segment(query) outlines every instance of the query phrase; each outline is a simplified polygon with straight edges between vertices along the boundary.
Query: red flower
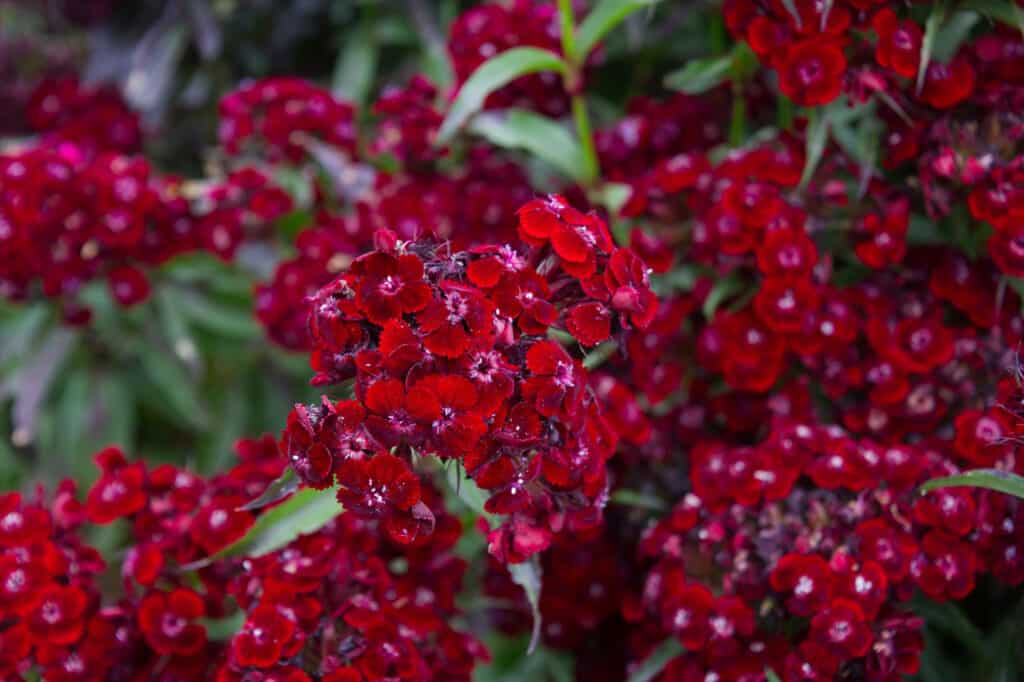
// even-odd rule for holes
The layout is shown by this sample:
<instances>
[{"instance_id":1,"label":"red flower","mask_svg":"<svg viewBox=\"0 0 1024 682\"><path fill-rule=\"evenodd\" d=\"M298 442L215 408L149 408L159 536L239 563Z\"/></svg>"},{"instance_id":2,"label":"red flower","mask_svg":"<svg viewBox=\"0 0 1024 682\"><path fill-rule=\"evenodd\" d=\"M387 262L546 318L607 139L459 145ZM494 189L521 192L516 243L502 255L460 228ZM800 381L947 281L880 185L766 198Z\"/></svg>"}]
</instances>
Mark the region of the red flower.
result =
<instances>
[{"instance_id":1,"label":"red flower","mask_svg":"<svg viewBox=\"0 0 1024 682\"><path fill-rule=\"evenodd\" d=\"M108 277L109 286L114 299L123 306L131 306L139 303L147 299L150 293L150 285L144 273L138 268L126 265L112 269Z\"/></svg>"},{"instance_id":2,"label":"red flower","mask_svg":"<svg viewBox=\"0 0 1024 682\"><path fill-rule=\"evenodd\" d=\"M466 378L456 375L431 375L418 381L407 394L407 403L410 414L424 425L431 435L423 449L428 450L433 447L441 458L462 456L474 448L487 430L487 426L478 412L478 393L476 387Z\"/></svg>"},{"instance_id":3,"label":"red flower","mask_svg":"<svg viewBox=\"0 0 1024 682\"><path fill-rule=\"evenodd\" d=\"M84 619L89 597L83 590L77 587L52 584L41 590L35 600L37 605L26 617L26 623L29 633L37 646L49 646L74 643L83 633L85 625Z\"/></svg>"},{"instance_id":4,"label":"red flower","mask_svg":"<svg viewBox=\"0 0 1024 682\"><path fill-rule=\"evenodd\" d=\"M948 64L933 61L929 65L926 72L924 86L921 93L921 99L931 106L937 109L948 109L968 98L974 90L976 77L974 69L964 57L957 57Z\"/></svg>"},{"instance_id":5,"label":"red flower","mask_svg":"<svg viewBox=\"0 0 1024 682\"><path fill-rule=\"evenodd\" d=\"M190 534L194 541L208 553L212 554L243 537L254 522L252 513L238 509L248 501L233 494L214 498L199 510L190 525Z\"/></svg>"},{"instance_id":6,"label":"red flower","mask_svg":"<svg viewBox=\"0 0 1024 682\"><path fill-rule=\"evenodd\" d=\"M714 599L709 589L702 585L694 583L690 583L673 588L662 611L663 626L675 635L681 644L689 651L698 651L704 647L710 632L709 619L711 615Z\"/></svg>"},{"instance_id":7,"label":"red flower","mask_svg":"<svg viewBox=\"0 0 1024 682\"><path fill-rule=\"evenodd\" d=\"M494 305L475 289L455 282L441 282L440 287L442 298L433 298L417 317L421 332L425 333L423 340L424 346L432 353L449 358L458 358L466 352L473 337L492 335L494 327L493 319Z\"/></svg>"},{"instance_id":8,"label":"red flower","mask_svg":"<svg viewBox=\"0 0 1024 682\"><path fill-rule=\"evenodd\" d=\"M778 67L780 90L797 104L803 106L816 106L829 103L840 94L842 87L842 78L847 66L846 59L840 47L833 42L822 39L801 42L789 48Z\"/></svg>"},{"instance_id":9,"label":"red flower","mask_svg":"<svg viewBox=\"0 0 1024 682\"><path fill-rule=\"evenodd\" d=\"M545 416L552 417L562 414L570 414L578 407L585 384L582 366L571 358L559 344L550 340L543 340L532 345L526 355L526 365L532 375L521 384L524 398L533 402L538 412Z\"/></svg>"},{"instance_id":10,"label":"red flower","mask_svg":"<svg viewBox=\"0 0 1024 682\"><path fill-rule=\"evenodd\" d=\"M356 293L356 304L372 323L381 325L404 314L418 312L426 307L431 298L431 288L424 278L423 262L413 255L392 256L378 251L355 260L351 272L361 275Z\"/></svg>"},{"instance_id":11,"label":"red flower","mask_svg":"<svg viewBox=\"0 0 1024 682\"><path fill-rule=\"evenodd\" d=\"M42 594L42 589L50 580L44 567L38 562L34 561L24 562L20 561L12 554L0 555L0 614L23 614L37 606Z\"/></svg>"},{"instance_id":12,"label":"red flower","mask_svg":"<svg viewBox=\"0 0 1024 682\"><path fill-rule=\"evenodd\" d=\"M1001 409L991 409L985 412L977 410L966 410L957 415L955 422L956 435L954 445L957 453L972 465L980 467L989 467L999 460L1013 453L1015 449L1012 439L1015 435L1008 413Z\"/></svg>"},{"instance_id":13,"label":"red flower","mask_svg":"<svg viewBox=\"0 0 1024 682\"><path fill-rule=\"evenodd\" d=\"M913 79L917 77L923 34L920 27L913 21L908 19L900 21L892 9L885 7L877 12L871 22L878 36L875 57L879 64L892 70L904 78Z\"/></svg>"},{"instance_id":14,"label":"red flower","mask_svg":"<svg viewBox=\"0 0 1024 682\"><path fill-rule=\"evenodd\" d=\"M280 612L279 608L269 605L260 605L249 614L242 629L231 641L231 651L233 660L239 665L266 668L276 664L292 642L296 630L295 623Z\"/></svg>"},{"instance_id":15,"label":"red flower","mask_svg":"<svg viewBox=\"0 0 1024 682\"><path fill-rule=\"evenodd\" d=\"M138 608L138 624L149 645L158 653L191 656L200 652L207 643L206 631L204 626L192 622L206 614L202 598L195 592L185 588L178 588L168 593L162 592L151 592L144 597Z\"/></svg>"},{"instance_id":16,"label":"red flower","mask_svg":"<svg viewBox=\"0 0 1024 682\"><path fill-rule=\"evenodd\" d=\"M864 656L870 649L873 639L873 633L867 624L861 607L852 600L838 598L833 601L823 610L813 617L809 637L819 645L828 650L839 659L849 659Z\"/></svg>"},{"instance_id":17,"label":"red flower","mask_svg":"<svg viewBox=\"0 0 1024 682\"><path fill-rule=\"evenodd\" d=\"M126 462L123 452L112 446L98 453L95 458L103 473L90 490L86 504L86 510L89 520L95 523L105 524L140 511L145 508L147 500L145 489L146 475L145 465L141 461L130 465Z\"/></svg>"},{"instance_id":18,"label":"red flower","mask_svg":"<svg viewBox=\"0 0 1024 682\"><path fill-rule=\"evenodd\" d=\"M399 543L409 543L421 534L429 534L433 527L434 518L427 507L421 503L420 481L403 460L388 453L380 453L367 460L348 459L340 465L338 473L339 488L337 495L338 501L348 509L364 516L384 519L386 529L390 537Z\"/></svg>"},{"instance_id":19,"label":"red flower","mask_svg":"<svg viewBox=\"0 0 1024 682\"><path fill-rule=\"evenodd\" d=\"M832 594L832 577L830 568L823 558L816 555L786 554L777 563L770 575L770 583L774 590L788 594L785 604L787 609L795 616L809 617L828 603Z\"/></svg>"}]
</instances>

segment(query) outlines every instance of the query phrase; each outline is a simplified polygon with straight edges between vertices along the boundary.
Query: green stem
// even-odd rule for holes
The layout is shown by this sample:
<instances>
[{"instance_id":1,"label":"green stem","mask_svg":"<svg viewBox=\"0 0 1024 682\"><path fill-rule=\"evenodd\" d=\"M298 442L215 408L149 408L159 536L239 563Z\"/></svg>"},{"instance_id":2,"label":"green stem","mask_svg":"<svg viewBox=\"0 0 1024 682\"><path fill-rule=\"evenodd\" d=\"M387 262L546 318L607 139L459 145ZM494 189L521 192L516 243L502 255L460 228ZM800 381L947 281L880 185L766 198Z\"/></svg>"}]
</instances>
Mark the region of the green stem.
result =
<instances>
[{"instance_id":1,"label":"green stem","mask_svg":"<svg viewBox=\"0 0 1024 682\"><path fill-rule=\"evenodd\" d=\"M559 0L558 3L561 21L561 31L562 47L565 59L571 66L574 70L576 68L575 21L572 0Z\"/></svg>"},{"instance_id":2,"label":"green stem","mask_svg":"<svg viewBox=\"0 0 1024 682\"><path fill-rule=\"evenodd\" d=\"M734 83L729 140L729 145L734 148L742 145L746 137L746 102L742 90L742 86L738 83Z\"/></svg>"},{"instance_id":3,"label":"green stem","mask_svg":"<svg viewBox=\"0 0 1024 682\"><path fill-rule=\"evenodd\" d=\"M584 163L584 177L588 185L593 183L599 175L599 167L590 120L585 98L579 94L574 94L571 99L573 117L583 153Z\"/></svg>"},{"instance_id":4,"label":"green stem","mask_svg":"<svg viewBox=\"0 0 1024 682\"><path fill-rule=\"evenodd\" d=\"M784 95L780 95L777 104L777 123L780 129L789 131L793 130L794 109L792 100Z\"/></svg>"}]
</instances>

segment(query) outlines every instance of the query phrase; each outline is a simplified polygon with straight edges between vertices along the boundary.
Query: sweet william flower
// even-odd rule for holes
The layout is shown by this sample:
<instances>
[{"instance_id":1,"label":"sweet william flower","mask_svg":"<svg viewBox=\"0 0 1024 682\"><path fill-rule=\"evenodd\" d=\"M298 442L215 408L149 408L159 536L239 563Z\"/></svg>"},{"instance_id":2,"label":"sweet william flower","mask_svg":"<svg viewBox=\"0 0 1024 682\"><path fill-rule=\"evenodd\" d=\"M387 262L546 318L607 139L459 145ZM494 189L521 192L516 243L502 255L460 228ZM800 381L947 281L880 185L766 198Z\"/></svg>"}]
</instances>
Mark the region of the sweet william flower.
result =
<instances>
[{"instance_id":1,"label":"sweet william flower","mask_svg":"<svg viewBox=\"0 0 1024 682\"><path fill-rule=\"evenodd\" d=\"M842 78L847 66L846 58L839 46L832 41L824 39L813 39L800 42L787 49L778 68L780 90L797 104L804 106L817 106L829 103L840 94L842 87Z\"/></svg>"},{"instance_id":2,"label":"sweet william flower","mask_svg":"<svg viewBox=\"0 0 1024 682\"><path fill-rule=\"evenodd\" d=\"M179 588L169 592L151 592L145 596L139 606L138 613L139 626L149 645L160 654L172 654L182 656L196 655L207 643L206 631L203 626L194 622L205 614L205 607L202 598L191 589Z\"/></svg>"}]
</instances>

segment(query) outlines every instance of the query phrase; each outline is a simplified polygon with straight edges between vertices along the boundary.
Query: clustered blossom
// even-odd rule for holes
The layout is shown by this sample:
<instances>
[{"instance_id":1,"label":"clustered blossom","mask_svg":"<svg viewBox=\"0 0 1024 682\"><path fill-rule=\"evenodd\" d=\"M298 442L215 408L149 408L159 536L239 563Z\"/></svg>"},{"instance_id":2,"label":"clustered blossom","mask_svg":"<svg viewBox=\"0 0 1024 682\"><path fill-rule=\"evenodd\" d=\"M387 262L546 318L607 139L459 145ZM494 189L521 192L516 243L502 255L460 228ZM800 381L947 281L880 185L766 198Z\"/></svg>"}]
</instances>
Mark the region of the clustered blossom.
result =
<instances>
[{"instance_id":1,"label":"clustered blossom","mask_svg":"<svg viewBox=\"0 0 1024 682\"><path fill-rule=\"evenodd\" d=\"M220 142L229 154L239 154L249 145L261 145L270 160L298 160L306 154L306 139L319 141L353 153L356 145L356 133L354 123L354 109L351 104L336 99L323 89L297 78L281 77L262 80L232 92L220 101Z\"/></svg>"},{"instance_id":2,"label":"clustered blossom","mask_svg":"<svg viewBox=\"0 0 1024 682\"><path fill-rule=\"evenodd\" d=\"M239 510L281 472L284 464L271 437L238 442L239 462L229 472L207 479L166 464L151 468L140 462L129 462L120 450L111 447L96 455L102 473L82 504L71 481L61 483L52 499L10 493L0 498L0 675L15 680L35 669L47 680L150 678L224 681L268 677L300 681L360 682L390 678L416 680L468 680L474 662L486 656L484 646L449 625L466 563L450 553L459 535L459 523L440 508L437 494L424 482L423 496L437 516L437 531L429 538L407 546L390 543L376 523L345 515L275 551L253 558L218 557L216 553L241 538L262 512ZM91 524L105 524L126 518L135 540L122 564L123 595L114 602L102 598L97 577L107 568L103 558L80 539ZM205 624L241 614L243 626L225 641L215 640ZM400 572L391 567L399 558L406 565Z\"/></svg>"},{"instance_id":3,"label":"clustered blossom","mask_svg":"<svg viewBox=\"0 0 1024 682\"><path fill-rule=\"evenodd\" d=\"M406 459L411 453L434 454L449 466L460 466L488 495L487 511L509 517L488 535L492 555L516 563L545 548L561 527L587 527L599 522L607 491L606 463L618 438L580 360L549 334L563 329L588 348L648 325L657 307L644 263L628 249L615 247L602 219L570 207L561 196L552 196L525 204L519 211L520 246L480 246L453 252L450 242L427 240L405 242L389 231L376 234L378 249L356 259L346 272L318 292L312 306L314 384L353 381L354 399L295 407L281 445L303 482L319 488L339 483L339 499L358 514L382 519L393 539L405 543L430 532L432 521Z\"/></svg>"},{"instance_id":4,"label":"clustered blossom","mask_svg":"<svg viewBox=\"0 0 1024 682\"><path fill-rule=\"evenodd\" d=\"M151 291L146 271L187 250L205 249L229 259L244 237L291 207L291 199L258 170L242 170L204 188L199 198L188 199L189 187L180 179L155 173L144 158L107 152L92 154L89 149L69 142L45 142L0 155L0 296L17 301L39 295L62 300L66 321L77 324L89 321L90 312L75 299L83 286L94 278L106 278L113 299L128 307L146 299Z\"/></svg>"},{"instance_id":5,"label":"clustered blossom","mask_svg":"<svg viewBox=\"0 0 1024 682\"><path fill-rule=\"evenodd\" d=\"M380 92L367 129L356 130L355 107L298 78L273 78L246 85L222 100L220 135L233 171L206 184L159 176L138 156L135 122L111 92L62 79L41 85L28 114L40 141L0 155L0 294L17 300L41 292L63 300L68 320L85 321L74 295L89 279L104 278L126 306L147 297L147 269L184 250L206 249L229 261L248 239L270 241L268 226L293 206L262 163L321 164L335 183L311 181L312 222L295 236L295 251L255 293L255 313L273 343L310 354L314 385L338 387L337 394L293 407L281 436L239 442L237 465L208 479L173 466L131 462L115 447L97 454L100 478L80 503L69 481L52 496L0 496L0 678L41 671L45 680L137 678L354 682L377 680L467 680L488 654L477 639L453 628L467 563L452 552L463 531L434 484L464 475L485 495L483 593L494 600L471 615L507 635L528 631L533 616L507 565L531 561L543 576L539 599L543 645L575 653L577 680L619 682L636 673L662 642L675 639L685 650L654 675L656 682L763 682L771 669L783 682L842 680L897 682L918 672L926 639L911 599L964 600L987 575L998 597L1024 584L1024 500L966 487L917 492L930 479L984 466L1023 475L1024 377L1015 364L1024 335L1020 290L1007 278L1024 276L1024 170L1020 151L1024 45L1018 28L984 20L940 58L924 48L926 7L880 0L725 0L721 10L729 35L748 46L767 70L704 94L638 99L594 136L602 181L538 198L524 164L485 144L436 145L446 94L421 75ZM455 19L446 44L459 86L488 57L523 44L561 52L560 19L554 2L515 0L474 6ZM801 107L871 102L881 128L879 169L852 154L834 119L819 159L808 159L810 120L724 148L730 115L764 125L777 91ZM335 496L346 511L318 530L259 556L236 557L236 546L270 508L248 507L288 466L305 486ZM489 96L486 108L524 106L560 118L570 105L563 78L547 73L519 78ZM132 528L116 602L101 597L102 558L79 539L85 527L121 520ZM615 242L602 213L577 209L605 189L626 191L611 218L629 237ZM223 640L209 624L234 618L242 624Z\"/></svg>"},{"instance_id":6,"label":"clustered blossom","mask_svg":"<svg viewBox=\"0 0 1024 682\"><path fill-rule=\"evenodd\" d=\"M378 117L368 156L355 155L349 161L355 164L388 155L402 166L391 172L374 171L368 164L353 165L370 189L350 197L331 197L329 192L316 191L316 220L295 237L296 257L281 261L270 280L256 287L256 314L272 341L292 350L312 350L307 321L313 294L347 267L355 257L373 248L373 234L380 229L393 230L402 240L414 240L432 235L453 241L457 248L490 241L505 242L516 238L515 210L534 196L522 167L481 146L472 148L458 171L442 170L437 164L449 150L433 145L442 119L436 105L437 88L423 76L414 76L406 87L387 87L372 109Z\"/></svg>"}]
</instances>

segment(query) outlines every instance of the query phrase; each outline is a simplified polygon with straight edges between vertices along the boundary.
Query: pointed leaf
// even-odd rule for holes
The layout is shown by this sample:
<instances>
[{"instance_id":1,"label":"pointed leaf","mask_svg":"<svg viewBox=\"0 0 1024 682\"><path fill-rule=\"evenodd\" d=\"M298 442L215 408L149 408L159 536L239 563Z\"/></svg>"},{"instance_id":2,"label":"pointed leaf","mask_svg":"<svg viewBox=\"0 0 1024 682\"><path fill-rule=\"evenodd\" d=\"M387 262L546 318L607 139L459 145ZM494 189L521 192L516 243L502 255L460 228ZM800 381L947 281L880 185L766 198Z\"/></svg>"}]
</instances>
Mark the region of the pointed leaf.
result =
<instances>
[{"instance_id":1,"label":"pointed leaf","mask_svg":"<svg viewBox=\"0 0 1024 682\"><path fill-rule=\"evenodd\" d=\"M534 47L516 47L498 54L482 64L473 72L459 90L442 124L437 137L437 144L442 145L447 144L462 125L475 113L481 109L487 97L493 92L519 77L542 71L554 71L562 75L566 72L567 66L560 56L548 50Z\"/></svg>"},{"instance_id":2,"label":"pointed leaf","mask_svg":"<svg viewBox=\"0 0 1024 682\"><path fill-rule=\"evenodd\" d=\"M812 110L811 118L805 135L806 141L805 164L799 186L800 190L806 188L823 155L829 136L829 108Z\"/></svg>"},{"instance_id":3,"label":"pointed leaf","mask_svg":"<svg viewBox=\"0 0 1024 682\"><path fill-rule=\"evenodd\" d=\"M931 60L941 26L945 19L946 13L946 0L935 0L931 11L926 21L924 35L921 48L919 69L916 82L916 93L920 93L923 87L926 73Z\"/></svg>"},{"instance_id":4,"label":"pointed leaf","mask_svg":"<svg viewBox=\"0 0 1024 682\"><path fill-rule=\"evenodd\" d=\"M531 608L533 623L532 632L527 654L532 654L539 643L541 634L542 622L542 615L540 609L540 597L542 586L542 569L540 565L539 558L535 555L525 562L514 564L509 564L508 568L513 581L523 588Z\"/></svg>"},{"instance_id":5,"label":"pointed leaf","mask_svg":"<svg viewBox=\"0 0 1024 682\"><path fill-rule=\"evenodd\" d=\"M937 489L949 487L978 487L1008 494L1020 498L1024 498L1024 477L1010 472L993 469L979 469L955 475L933 479L922 485L920 489L923 494Z\"/></svg>"},{"instance_id":6,"label":"pointed leaf","mask_svg":"<svg viewBox=\"0 0 1024 682\"><path fill-rule=\"evenodd\" d=\"M521 109L511 109L504 112L485 112L475 117L469 129L500 147L511 149L523 149L552 166L567 177L580 182L590 182L593 178L588 176L586 160L577 139L567 128L555 121L532 111Z\"/></svg>"},{"instance_id":7,"label":"pointed leaf","mask_svg":"<svg viewBox=\"0 0 1024 682\"><path fill-rule=\"evenodd\" d=\"M708 91L723 83L729 75L734 62L732 53L717 57L713 57L691 60L684 67L669 74L664 78L664 84L668 88L689 94L700 94Z\"/></svg>"},{"instance_id":8,"label":"pointed leaf","mask_svg":"<svg viewBox=\"0 0 1024 682\"><path fill-rule=\"evenodd\" d=\"M661 0L602 0L592 8L576 30L576 56L579 63L585 62L588 56L607 34L613 30L629 16L639 10L652 7Z\"/></svg>"},{"instance_id":9,"label":"pointed leaf","mask_svg":"<svg viewBox=\"0 0 1024 682\"><path fill-rule=\"evenodd\" d=\"M629 678L629 682L648 682L661 673L671 660L685 653L683 646L674 638L668 638L658 646Z\"/></svg>"},{"instance_id":10,"label":"pointed leaf","mask_svg":"<svg viewBox=\"0 0 1024 682\"><path fill-rule=\"evenodd\" d=\"M269 484L260 496L240 507L241 510L256 510L270 505L283 499L297 490L300 484L300 482L294 470L289 466L281 476Z\"/></svg>"}]
</instances>

